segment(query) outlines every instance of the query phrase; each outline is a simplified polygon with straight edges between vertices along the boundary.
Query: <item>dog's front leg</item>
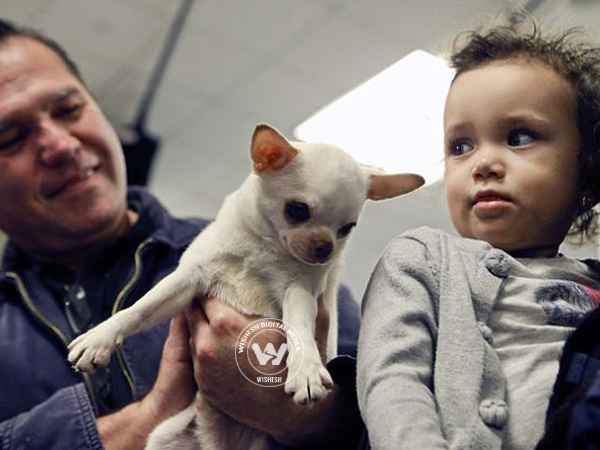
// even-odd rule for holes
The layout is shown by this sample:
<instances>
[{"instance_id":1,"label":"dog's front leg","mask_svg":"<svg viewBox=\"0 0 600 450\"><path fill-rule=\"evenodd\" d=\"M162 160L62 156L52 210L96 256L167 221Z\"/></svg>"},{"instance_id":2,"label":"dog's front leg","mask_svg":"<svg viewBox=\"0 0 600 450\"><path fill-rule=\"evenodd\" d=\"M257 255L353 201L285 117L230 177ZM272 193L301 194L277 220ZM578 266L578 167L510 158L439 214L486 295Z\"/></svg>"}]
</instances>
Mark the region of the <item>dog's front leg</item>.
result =
<instances>
[{"instance_id":1,"label":"dog's front leg","mask_svg":"<svg viewBox=\"0 0 600 450\"><path fill-rule=\"evenodd\" d=\"M291 352L288 362L288 374L285 386L286 393L294 395L293 399L296 403L305 404L322 399L326 396L328 388L333 387L333 380L323 364L315 339L315 331L317 311L317 302L313 295L300 285L291 285L286 291L283 303L282 318L284 322L289 323L300 336L303 346L304 356L295 354L291 358ZM293 338L288 334L288 348L294 345Z\"/></svg>"},{"instance_id":2,"label":"dog's front leg","mask_svg":"<svg viewBox=\"0 0 600 450\"><path fill-rule=\"evenodd\" d=\"M180 267L164 278L132 306L121 311L75 339L69 345L69 351L68 360L76 369L84 371L91 371L97 368L107 366L113 351L122 344L123 340L135 333L150 328L174 315L190 303L200 286L200 275L197 269Z\"/></svg>"},{"instance_id":3,"label":"dog's front leg","mask_svg":"<svg viewBox=\"0 0 600 450\"><path fill-rule=\"evenodd\" d=\"M338 301L339 279L341 268L339 262L332 266L327 276L326 288L324 293L325 297L325 305L328 309L329 321L329 327L327 339L327 361L337 356L338 344Z\"/></svg>"}]
</instances>

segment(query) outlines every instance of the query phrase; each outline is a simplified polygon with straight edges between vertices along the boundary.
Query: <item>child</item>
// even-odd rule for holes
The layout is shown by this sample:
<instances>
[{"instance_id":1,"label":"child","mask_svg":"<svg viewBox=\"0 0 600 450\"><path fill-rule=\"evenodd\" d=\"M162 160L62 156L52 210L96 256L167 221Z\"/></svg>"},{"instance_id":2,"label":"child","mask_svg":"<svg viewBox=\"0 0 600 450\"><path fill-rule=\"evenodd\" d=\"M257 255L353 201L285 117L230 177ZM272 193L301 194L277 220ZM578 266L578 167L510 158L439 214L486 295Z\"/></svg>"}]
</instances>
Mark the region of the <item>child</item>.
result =
<instances>
[{"instance_id":1,"label":"child","mask_svg":"<svg viewBox=\"0 0 600 450\"><path fill-rule=\"evenodd\" d=\"M600 123L600 50L572 41L574 32L546 38L535 27L527 33L516 24L470 33L464 46L450 58L456 74L448 94L444 114L446 192L451 218L461 238L425 227L402 235L392 242L377 265L365 294L358 357L358 390L360 407L374 449L485 449L522 450L534 448L544 431L544 419L566 338L600 299L600 273L594 264L565 257L557 250L571 227L581 234L591 231L594 215L592 208L600 199L600 137L596 132Z\"/></svg>"}]
</instances>

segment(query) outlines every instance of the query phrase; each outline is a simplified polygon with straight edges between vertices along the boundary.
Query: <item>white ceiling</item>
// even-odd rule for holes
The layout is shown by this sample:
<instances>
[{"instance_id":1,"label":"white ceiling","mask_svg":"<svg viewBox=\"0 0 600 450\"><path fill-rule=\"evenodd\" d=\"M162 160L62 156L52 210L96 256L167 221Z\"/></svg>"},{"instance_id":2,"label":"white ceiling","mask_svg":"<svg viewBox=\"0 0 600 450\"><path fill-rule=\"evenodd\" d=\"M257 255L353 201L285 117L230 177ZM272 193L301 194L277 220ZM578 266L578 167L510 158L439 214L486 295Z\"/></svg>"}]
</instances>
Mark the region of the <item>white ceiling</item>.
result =
<instances>
[{"instance_id":1,"label":"white ceiling","mask_svg":"<svg viewBox=\"0 0 600 450\"><path fill-rule=\"evenodd\" d=\"M417 48L440 54L447 50L453 34L478 23L513 3L508 0L196 0L153 106L148 128L163 139L163 145L154 167L150 187L175 214L214 217L222 198L240 184L249 171L248 146L255 123L269 121L292 139L292 129L323 106ZM115 125L131 122L169 27L181 3L175 0L0 0L0 16L42 29L63 44L80 65L88 84ZM423 189L404 198L368 205L348 251L343 279L358 298L362 295L371 269L387 242L395 235L414 226L427 225L451 230L441 183ZM600 18L599 0L545 0L536 10L536 16L544 22L566 26L583 25L595 35ZM575 252L581 255L594 255L594 249L590 247ZM410 133L398 123L398 133Z\"/></svg>"}]
</instances>

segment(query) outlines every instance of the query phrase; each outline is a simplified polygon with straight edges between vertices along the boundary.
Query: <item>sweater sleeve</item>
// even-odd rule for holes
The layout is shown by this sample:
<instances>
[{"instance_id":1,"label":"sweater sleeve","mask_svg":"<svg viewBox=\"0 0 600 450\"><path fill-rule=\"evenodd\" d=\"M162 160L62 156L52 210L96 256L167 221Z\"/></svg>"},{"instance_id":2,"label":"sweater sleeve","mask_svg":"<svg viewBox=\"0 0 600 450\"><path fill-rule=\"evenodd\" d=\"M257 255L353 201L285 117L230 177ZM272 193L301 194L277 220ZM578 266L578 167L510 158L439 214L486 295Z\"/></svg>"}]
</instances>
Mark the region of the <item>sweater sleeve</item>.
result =
<instances>
[{"instance_id":1,"label":"sweater sleeve","mask_svg":"<svg viewBox=\"0 0 600 450\"><path fill-rule=\"evenodd\" d=\"M0 423L0 450L17 450L21 449L36 450L63 450L67 449L90 450L104 450L95 422L94 412L85 388L84 384L80 383L60 390L53 394L50 398L26 412Z\"/></svg>"},{"instance_id":2,"label":"sweater sleeve","mask_svg":"<svg viewBox=\"0 0 600 450\"><path fill-rule=\"evenodd\" d=\"M437 330L437 304L439 296L439 284L433 266L439 258L423 243L410 237L400 237L391 243L377 264L366 291L362 306L362 319L358 349L357 378L358 401L372 447L379 450L392 449L396 450L421 448L430 450L447 449L448 445L443 436L436 408L436 401L433 391L433 370Z\"/></svg>"}]
</instances>

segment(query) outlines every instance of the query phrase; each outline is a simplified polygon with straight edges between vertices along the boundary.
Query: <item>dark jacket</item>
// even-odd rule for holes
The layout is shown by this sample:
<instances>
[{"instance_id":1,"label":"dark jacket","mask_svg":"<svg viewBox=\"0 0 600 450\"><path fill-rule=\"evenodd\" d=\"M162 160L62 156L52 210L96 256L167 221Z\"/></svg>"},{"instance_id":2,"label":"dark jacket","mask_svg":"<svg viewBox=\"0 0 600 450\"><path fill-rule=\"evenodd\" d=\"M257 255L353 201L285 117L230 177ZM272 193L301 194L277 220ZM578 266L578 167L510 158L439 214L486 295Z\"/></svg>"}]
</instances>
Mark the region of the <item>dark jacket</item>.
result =
<instances>
[{"instance_id":1,"label":"dark jacket","mask_svg":"<svg viewBox=\"0 0 600 450\"><path fill-rule=\"evenodd\" d=\"M567 339L561 358L559 371L553 390L546 419L546 432L535 450L600 450L600 307L587 314L585 319ZM600 264L595 262L597 268Z\"/></svg>"},{"instance_id":2,"label":"dark jacket","mask_svg":"<svg viewBox=\"0 0 600 450\"><path fill-rule=\"evenodd\" d=\"M116 353L110 367L118 397L108 410L101 408L95 382L90 375L75 372L67 361L67 345L74 336L62 306L42 280L34 264L9 242L5 251L0 279L0 449L60 450L73 449L103 449L95 423L95 416L116 410L130 402L139 400L149 392L156 378L162 347L168 331L168 324L164 323L130 337ZM109 252L110 264L104 261L101 288L94 293L109 315L129 306L175 268L181 254L207 222L201 219L175 219L145 190L133 187L128 194L129 205L141 215L138 222L126 236L117 240ZM358 328L358 309L347 290L342 288L340 298L340 353L354 355ZM342 357L334 361L333 367L339 366L337 379L352 382L352 361Z\"/></svg>"}]
</instances>

